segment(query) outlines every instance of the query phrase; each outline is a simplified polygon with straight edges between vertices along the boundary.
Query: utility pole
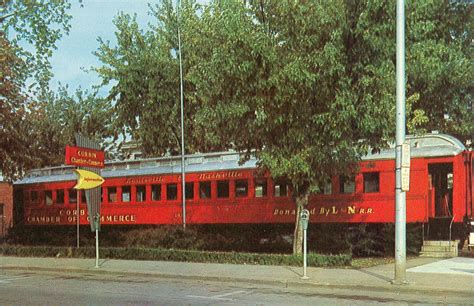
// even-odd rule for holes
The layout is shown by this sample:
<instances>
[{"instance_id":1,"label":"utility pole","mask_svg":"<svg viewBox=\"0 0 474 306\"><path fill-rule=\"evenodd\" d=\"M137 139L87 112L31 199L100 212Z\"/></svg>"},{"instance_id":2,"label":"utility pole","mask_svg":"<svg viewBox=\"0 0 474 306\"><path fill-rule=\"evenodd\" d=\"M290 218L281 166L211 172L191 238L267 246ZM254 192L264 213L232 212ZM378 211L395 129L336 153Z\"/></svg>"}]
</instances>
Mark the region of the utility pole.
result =
<instances>
[{"instance_id":1,"label":"utility pole","mask_svg":"<svg viewBox=\"0 0 474 306\"><path fill-rule=\"evenodd\" d=\"M397 0L396 11L396 188L395 193L396 199L395 230L395 276L392 284L405 284L406 282L406 193L402 188L402 147L405 141L405 90L406 86L405 81L405 5L404 0Z\"/></svg>"}]
</instances>

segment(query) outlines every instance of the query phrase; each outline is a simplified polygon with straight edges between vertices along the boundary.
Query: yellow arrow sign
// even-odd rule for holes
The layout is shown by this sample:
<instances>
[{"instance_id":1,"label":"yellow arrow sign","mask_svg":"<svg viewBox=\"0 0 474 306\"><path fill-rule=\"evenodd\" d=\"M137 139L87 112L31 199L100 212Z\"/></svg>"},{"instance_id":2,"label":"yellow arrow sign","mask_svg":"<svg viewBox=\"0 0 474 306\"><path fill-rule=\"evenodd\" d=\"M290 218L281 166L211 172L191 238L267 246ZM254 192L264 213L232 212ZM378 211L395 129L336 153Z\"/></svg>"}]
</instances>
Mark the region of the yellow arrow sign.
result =
<instances>
[{"instance_id":1,"label":"yellow arrow sign","mask_svg":"<svg viewBox=\"0 0 474 306\"><path fill-rule=\"evenodd\" d=\"M78 176L77 184L72 188L77 189L91 189L99 186L105 181L102 177L95 173L90 171L76 169L74 170Z\"/></svg>"}]
</instances>

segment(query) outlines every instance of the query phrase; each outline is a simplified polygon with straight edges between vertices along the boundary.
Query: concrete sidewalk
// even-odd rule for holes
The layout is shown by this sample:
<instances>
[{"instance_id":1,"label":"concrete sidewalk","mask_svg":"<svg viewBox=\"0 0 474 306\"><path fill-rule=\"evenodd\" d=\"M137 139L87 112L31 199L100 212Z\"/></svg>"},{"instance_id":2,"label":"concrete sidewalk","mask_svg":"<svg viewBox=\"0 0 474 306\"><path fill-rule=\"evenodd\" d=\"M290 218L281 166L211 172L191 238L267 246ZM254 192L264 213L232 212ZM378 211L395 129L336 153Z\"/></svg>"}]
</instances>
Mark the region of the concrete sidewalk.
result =
<instances>
[{"instance_id":1,"label":"concrete sidewalk","mask_svg":"<svg viewBox=\"0 0 474 306\"><path fill-rule=\"evenodd\" d=\"M95 268L95 259L38 258L22 257L0 257L0 269L11 269L74 273L85 272L89 274L100 274L107 273L128 276L145 276L149 277L214 281L238 282L289 287L304 287L325 286L335 288L349 288L382 291L443 292L450 292L474 297L474 258L456 258L442 260L438 259L424 258L408 259L407 264L407 285L394 285L390 283L393 278L394 264L389 264L363 269L308 268L307 275L311 278L302 281L302 268L283 266L269 266L198 263L151 261L115 260L104 259L100 261L100 268Z\"/></svg>"}]
</instances>

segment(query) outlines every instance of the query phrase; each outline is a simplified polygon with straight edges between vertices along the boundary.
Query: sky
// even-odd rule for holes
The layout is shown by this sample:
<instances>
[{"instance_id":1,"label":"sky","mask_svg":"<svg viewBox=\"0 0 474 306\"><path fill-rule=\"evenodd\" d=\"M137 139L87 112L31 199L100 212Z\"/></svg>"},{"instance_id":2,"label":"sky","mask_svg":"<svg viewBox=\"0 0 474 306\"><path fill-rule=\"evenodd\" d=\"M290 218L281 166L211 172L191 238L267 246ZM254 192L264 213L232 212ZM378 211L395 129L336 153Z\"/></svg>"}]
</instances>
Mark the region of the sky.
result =
<instances>
[{"instance_id":1,"label":"sky","mask_svg":"<svg viewBox=\"0 0 474 306\"><path fill-rule=\"evenodd\" d=\"M132 15L137 13L137 21L143 29L147 29L148 22L152 21L152 17L148 15L148 3L155 3L159 1L147 0L83 0L83 7L80 6L79 2L73 0L70 12L72 16L70 23L71 27L69 35L64 35L57 44L57 50L55 50L51 59L52 68L54 76L50 83L53 89L57 89L59 81L62 85L68 84L70 93L74 92L79 86L85 89L91 89L92 86L100 84L100 78L93 72L87 72L83 70L95 66L100 66L100 63L93 52L97 50L99 45L97 38L100 37L105 41L110 40L112 47L115 43L115 27L113 24L113 18L121 11ZM102 95L106 95L106 88L98 92Z\"/></svg>"}]
</instances>

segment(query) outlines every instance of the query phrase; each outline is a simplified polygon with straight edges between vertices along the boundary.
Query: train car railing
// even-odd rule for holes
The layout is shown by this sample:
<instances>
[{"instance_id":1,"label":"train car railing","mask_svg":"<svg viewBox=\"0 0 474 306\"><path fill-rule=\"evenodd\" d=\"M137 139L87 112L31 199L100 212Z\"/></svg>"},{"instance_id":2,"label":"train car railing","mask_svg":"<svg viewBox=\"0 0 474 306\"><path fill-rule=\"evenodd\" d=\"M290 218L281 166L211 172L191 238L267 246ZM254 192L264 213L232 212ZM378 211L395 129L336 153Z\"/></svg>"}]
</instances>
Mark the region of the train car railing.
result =
<instances>
[{"instance_id":1,"label":"train car railing","mask_svg":"<svg viewBox=\"0 0 474 306\"><path fill-rule=\"evenodd\" d=\"M450 223L449 230L449 250L451 253L451 247L452 231L452 225L454 221L455 217L455 214L454 216L453 214L452 219Z\"/></svg>"}]
</instances>

